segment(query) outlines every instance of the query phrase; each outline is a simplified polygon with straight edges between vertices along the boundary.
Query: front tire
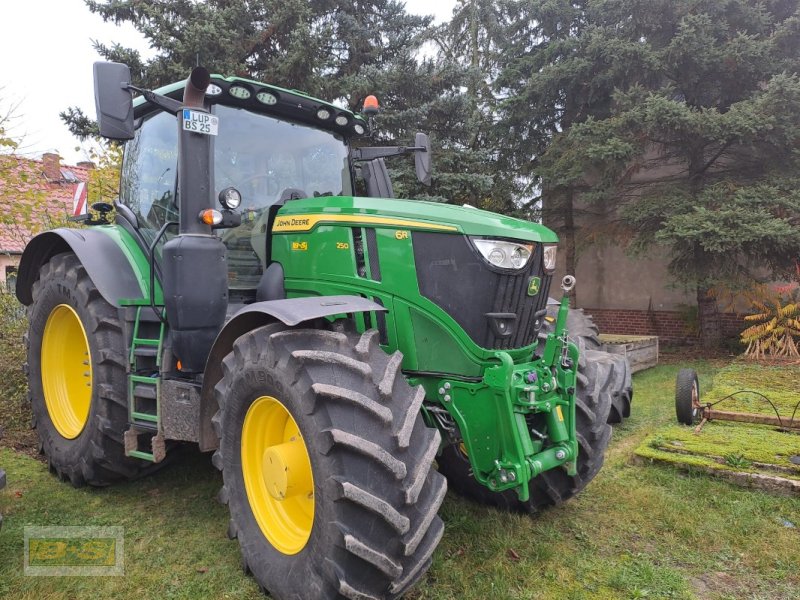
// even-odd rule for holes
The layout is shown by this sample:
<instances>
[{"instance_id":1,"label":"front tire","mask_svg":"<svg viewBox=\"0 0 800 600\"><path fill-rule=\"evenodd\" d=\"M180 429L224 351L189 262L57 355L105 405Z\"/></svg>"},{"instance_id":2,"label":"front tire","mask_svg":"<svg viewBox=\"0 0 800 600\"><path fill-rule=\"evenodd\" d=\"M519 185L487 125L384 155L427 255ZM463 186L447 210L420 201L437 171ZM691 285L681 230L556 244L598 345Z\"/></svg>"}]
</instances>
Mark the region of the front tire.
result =
<instances>
[{"instance_id":1,"label":"front tire","mask_svg":"<svg viewBox=\"0 0 800 600\"><path fill-rule=\"evenodd\" d=\"M439 431L426 427L420 415L423 388L411 388L400 372L401 354L386 355L377 344L377 331L371 330L362 335L310 329L290 329L275 323L252 331L239 338L223 363L224 376L214 390L220 408L213 420L221 444L212 461L222 470L224 485L219 498L230 506L229 535L239 540L245 568L275 599L398 598L425 574L445 526L436 514L446 492L446 480L431 467L439 445Z\"/></svg>"},{"instance_id":2,"label":"front tire","mask_svg":"<svg viewBox=\"0 0 800 600\"><path fill-rule=\"evenodd\" d=\"M40 276L32 288L33 302L29 308L28 355L28 378L34 425L40 440L41 450L47 458L51 471L76 486L86 484L104 486L119 480L134 478L153 468L150 463L124 456L123 434L128 425L127 402L126 345L117 309L104 300L75 254L64 253L55 256L41 267Z\"/></svg>"}]
</instances>

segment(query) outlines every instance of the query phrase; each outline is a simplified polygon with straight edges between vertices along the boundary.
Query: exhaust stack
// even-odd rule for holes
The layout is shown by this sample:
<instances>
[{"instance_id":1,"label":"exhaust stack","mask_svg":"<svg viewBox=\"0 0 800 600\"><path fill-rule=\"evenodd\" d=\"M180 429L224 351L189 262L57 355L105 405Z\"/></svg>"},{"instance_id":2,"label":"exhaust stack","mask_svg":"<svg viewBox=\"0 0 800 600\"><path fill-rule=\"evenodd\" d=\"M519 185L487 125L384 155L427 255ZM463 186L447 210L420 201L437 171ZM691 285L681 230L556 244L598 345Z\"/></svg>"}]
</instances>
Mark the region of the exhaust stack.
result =
<instances>
[{"instance_id":1,"label":"exhaust stack","mask_svg":"<svg viewBox=\"0 0 800 600\"><path fill-rule=\"evenodd\" d=\"M183 98L183 104L188 107L197 107L202 108L204 104L205 94L207 88L210 83L210 73L206 68L199 66L194 68L186 81Z\"/></svg>"},{"instance_id":2,"label":"exhaust stack","mask_svg":"<svg viewBox=\"0 0 800 600\"><path fill-rule=\"evenodd\" d=\"M208 113L204 106L205 92L210 82L209 70L197 66L186 81L183 98L183 106L178 115L179 140L178 177L180 213L178 235L166 242L162 250L164 302L171 333L173 355L181 361L183 372L202 373L213 342L224 322L228 303L226 248L210 227L199 219L200 212L214 206L213 155L214 151L213 136L185 128L184 118L189 111Z\"/></svg>"}]
</instances>

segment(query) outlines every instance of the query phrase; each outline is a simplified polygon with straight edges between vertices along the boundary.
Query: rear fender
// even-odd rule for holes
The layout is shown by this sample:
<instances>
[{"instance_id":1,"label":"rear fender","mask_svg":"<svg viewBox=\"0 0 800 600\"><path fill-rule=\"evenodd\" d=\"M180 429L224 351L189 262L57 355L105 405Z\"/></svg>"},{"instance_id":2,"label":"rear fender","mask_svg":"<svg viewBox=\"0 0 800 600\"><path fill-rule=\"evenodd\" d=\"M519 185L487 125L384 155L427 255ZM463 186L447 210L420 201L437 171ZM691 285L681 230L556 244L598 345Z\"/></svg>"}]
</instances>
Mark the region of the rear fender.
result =
<instances>
[{"instance_id":1,"label":"rear fender","mask_svg":"<svg viewBox=\"0 0 800 600\"><path fill-rule=\"evenodd\" d=\"M348 296L321 296L275 300L259 302L248 305L235 314L226 324L217 336L206 363L201 393L200 430L200 438L199 443L201 451L209 451L218 447L218 439L213 429L211 420L218 409L214 396L214 388L222 377L222 361L226 355L232 351L235 340L250 331L271 323L281 322L288 326L293 326L316 319L341 314L347 314L376 311L385 312L385 308L374 302L357 296Z\"/></svg>"},{"instance_id":2,"label":"rear fender","mask_svg":"<svg viewBox=\"0 0 800 600\"><path fill-rule=\"evenodd\" d=\"M55 255L64 252L74 252L104 299L114 306L119 306L120 299L132 299L144 297L144 291L137 275L125 254L112 237L96 229L75 229L61 228L39 234L28 243L21 258L17 279L16 296L22 304L29 305L33 302L32 291L33 284L39 277L39 269Z\"/></svg>"}]
</instances>

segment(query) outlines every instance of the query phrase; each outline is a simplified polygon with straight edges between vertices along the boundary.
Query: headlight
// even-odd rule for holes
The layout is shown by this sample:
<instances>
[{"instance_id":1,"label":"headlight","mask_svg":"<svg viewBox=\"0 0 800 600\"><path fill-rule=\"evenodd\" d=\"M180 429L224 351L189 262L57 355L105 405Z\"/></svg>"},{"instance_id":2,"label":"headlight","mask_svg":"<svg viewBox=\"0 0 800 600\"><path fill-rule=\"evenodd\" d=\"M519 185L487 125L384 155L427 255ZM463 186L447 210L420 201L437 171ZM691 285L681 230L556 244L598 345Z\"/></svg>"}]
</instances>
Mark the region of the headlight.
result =
<instances>
[{"instance_id":1,"label":"headlight","mask_svg":"<svg viewBox=\"0 0 800 600\"><path fill-rule=\"evenodd\" d=\"M549 245L544 245L544 268L546 272L551 272L555 269L556 265L557 249L557 245L553 244Z\"/></svg>"},{"instance_id":2,"label":"headlight","mask_svg":"<svg viewBox=\"0 0 800 600\"><path fill-rule=\"evenodd\" d=\"M475 246L488 263L499 268L518 270L524 267L529 261L532 255L534 244L524 244L500 240L473 238L472 241Z\"/></svg>"},{"instance_id":3,"label":"headlight","mask_svg":"<svg viewBox=\"0 0 800 600\"><path fill-rule=\"evenodd\" d=\"M220 192L219 199L220 204L225 208L229 210L234 210L240 205L242 198L240 192L236 189L232 187L227 187Z\"/></svg>"}]
</instances>

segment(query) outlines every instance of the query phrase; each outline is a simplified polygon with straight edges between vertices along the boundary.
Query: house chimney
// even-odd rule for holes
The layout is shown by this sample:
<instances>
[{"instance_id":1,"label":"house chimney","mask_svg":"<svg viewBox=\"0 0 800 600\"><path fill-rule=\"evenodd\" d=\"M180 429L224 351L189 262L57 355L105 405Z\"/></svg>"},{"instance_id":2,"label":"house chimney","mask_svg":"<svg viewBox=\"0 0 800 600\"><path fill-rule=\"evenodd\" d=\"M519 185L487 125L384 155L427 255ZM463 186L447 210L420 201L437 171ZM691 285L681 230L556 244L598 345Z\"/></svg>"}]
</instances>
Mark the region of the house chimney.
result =
<instances>
[{"instance_id":1,"label":"house chimney","mask_svg":"<svg viewBox=\"0 0 800 600\"><path fill-rule=\"evenodd\" d=\"M88 169L88 170L95 169L96 167L95 163L92 161L79 161L81 162L77 162L77 167Z\"/></svg>"},{"instance_id":2,"label":"house chimney","mask_svg":"<svg viewBox=\"0 0 800 600\"><path fill-rule=\"evenodd\" d=\"M60 156L56 153L44 153L42 156L43 171L46 178L50 181L59 181L63 178L60 169Z\"/></svg>"}]
</instances>

